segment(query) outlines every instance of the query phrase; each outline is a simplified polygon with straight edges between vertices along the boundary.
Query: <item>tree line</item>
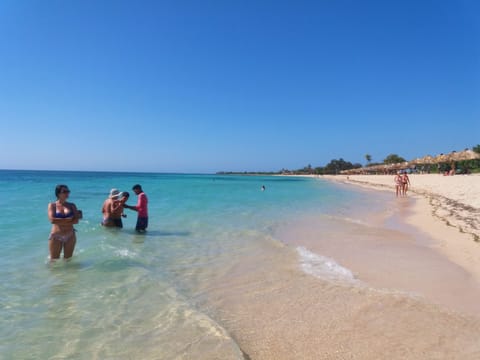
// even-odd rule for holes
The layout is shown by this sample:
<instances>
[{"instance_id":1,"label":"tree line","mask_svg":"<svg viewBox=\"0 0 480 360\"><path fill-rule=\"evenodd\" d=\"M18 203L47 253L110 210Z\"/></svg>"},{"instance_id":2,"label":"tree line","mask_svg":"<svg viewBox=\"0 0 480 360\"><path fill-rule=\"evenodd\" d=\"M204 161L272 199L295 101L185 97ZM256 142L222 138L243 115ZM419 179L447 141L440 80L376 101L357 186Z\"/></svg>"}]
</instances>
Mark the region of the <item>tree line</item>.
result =
<instances>
[{"instance_id":1,"label":"tree line","mask_svg":"<svg viewBox=\"0 0 480 360\"><path fill-rule=\"evenodd\" d=\"M309 164L302 168L293 170L283 169L282 168L281 173L286 174L311 175L334 175L339 173L344 170L348 170L362 167L362 164L358 163L352 163L341 158L339 159L332 159L329 163L324 166L313 167ZM404 158L396 154L390 154L384 159L382 163L371 163L372 157L368 153L365 157L368 163L368 166L372 166L380 164L390 164L402 162L406 161Z\"/></svg>"},{"instance_id":2,"label":"tree line","mask_svg":"<svg viewBox=\"0 0 480 360\"><path fill-rule=\"evenodd\" d=\"M291 170L285 168L277 172L225 172L225 171L216 173L219 174L232 174L255 175L261 174L266 175L288 174L301 175L332 175L339 174L341 171L346 170L361 168L362 164L358 163L354 163L347 161L342 158L337 159L332 159L329 163L324 166L318 166L314 167L310 164L302 168ZM365 158L367 162L366 166L385 165L405 162L406 160L402 157L396 154L390 154L381 162L372 162L372 156L366 153ZM474 152L480 153L480 144L471 148Z\"/></svg>"}]
</instances>

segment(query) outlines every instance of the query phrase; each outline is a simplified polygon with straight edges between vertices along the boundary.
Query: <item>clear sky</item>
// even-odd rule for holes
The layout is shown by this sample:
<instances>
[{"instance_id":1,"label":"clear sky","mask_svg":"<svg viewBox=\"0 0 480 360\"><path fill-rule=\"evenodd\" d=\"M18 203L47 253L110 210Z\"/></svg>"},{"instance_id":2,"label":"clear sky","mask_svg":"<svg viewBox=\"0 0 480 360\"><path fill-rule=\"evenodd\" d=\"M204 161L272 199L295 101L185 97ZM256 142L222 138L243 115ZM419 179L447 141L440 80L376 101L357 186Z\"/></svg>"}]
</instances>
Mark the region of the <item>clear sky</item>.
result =
<instances>
[{"instance_id":1,"label":"clear sky","mask_svg":"<svg viewBox=\"0 0 480 360\"><path fill-rule=\"evenodd\" d=\"M407 159L471 147L480 144L480 2L475 0L413 0L391 1L352 0L272 1L253 0L143 1L43 1L2 0L0 4L0 168L180 172L251 171L326 165L332 158L365 164L365 154L371 154L373 162L380 162L393 152Z\"/></svg>"}]
</instances>

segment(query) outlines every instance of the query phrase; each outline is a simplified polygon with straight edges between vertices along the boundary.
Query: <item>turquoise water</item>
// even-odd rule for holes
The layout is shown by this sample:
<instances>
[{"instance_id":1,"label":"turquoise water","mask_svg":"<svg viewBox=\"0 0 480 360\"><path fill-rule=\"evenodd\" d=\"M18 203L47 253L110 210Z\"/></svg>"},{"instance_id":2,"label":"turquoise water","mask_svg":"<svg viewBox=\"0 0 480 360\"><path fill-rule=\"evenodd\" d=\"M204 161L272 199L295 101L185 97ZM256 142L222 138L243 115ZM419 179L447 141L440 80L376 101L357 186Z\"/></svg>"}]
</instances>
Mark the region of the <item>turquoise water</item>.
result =
<instances>
[{"instance_id":1,"label":"turquoise water","mask_svg":"<svg viewBox=\"0 0 480 360\"><path fill-rule=\"evenodd\" d=\"M259 242L272 239L275 228L292 218L314 213L344 215L352 211L352 205L366 200L366 194L340 188L322 180L286 177L233 176L79 172L13 171L0 171L0 207L2 211L0 222L0 244L2 249L0 281L0 352L4 358L72 359L189 358L228 359L243 358L242 352L223 327L198 308L199 290L218 274L227 271L241 256L249 256ZM51 226L47 218L47 204L54 200L55 184L68 184L71 191L70 198L84 214L84 218L77 226L77 244L72 261L49 264L47 240ZM112 187L132 193L129 204L134 205L137 199L130 188L140 182L149 199L149 227L146 235L135 234L136 213L129 211L122 230L107 229L100 226L102 204Z\"/></svg>"}]
</instances>

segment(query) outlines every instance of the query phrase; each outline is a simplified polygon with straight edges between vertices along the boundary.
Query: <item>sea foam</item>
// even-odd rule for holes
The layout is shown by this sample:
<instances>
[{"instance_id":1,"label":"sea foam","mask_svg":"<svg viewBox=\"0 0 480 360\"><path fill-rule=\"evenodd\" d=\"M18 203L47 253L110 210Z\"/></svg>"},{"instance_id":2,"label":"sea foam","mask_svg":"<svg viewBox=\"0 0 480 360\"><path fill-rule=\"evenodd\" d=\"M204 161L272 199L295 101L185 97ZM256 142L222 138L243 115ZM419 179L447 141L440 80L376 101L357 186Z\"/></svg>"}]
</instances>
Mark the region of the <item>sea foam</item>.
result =
<instances>
[{"instance_id":1,"label":"sea foam","mask_svg":"<svg viewBox=\"0 0 480 360\"><path fill-rule=\"evenodd\" d=\"M355 282L357 281L350 270L340 265L334 260L328 257L314 253L304 247L297 247L296 249L300 257L300 264L303 271L308 274L319 278L325 280L337 282Z\"/></svg>"}]
</instances>

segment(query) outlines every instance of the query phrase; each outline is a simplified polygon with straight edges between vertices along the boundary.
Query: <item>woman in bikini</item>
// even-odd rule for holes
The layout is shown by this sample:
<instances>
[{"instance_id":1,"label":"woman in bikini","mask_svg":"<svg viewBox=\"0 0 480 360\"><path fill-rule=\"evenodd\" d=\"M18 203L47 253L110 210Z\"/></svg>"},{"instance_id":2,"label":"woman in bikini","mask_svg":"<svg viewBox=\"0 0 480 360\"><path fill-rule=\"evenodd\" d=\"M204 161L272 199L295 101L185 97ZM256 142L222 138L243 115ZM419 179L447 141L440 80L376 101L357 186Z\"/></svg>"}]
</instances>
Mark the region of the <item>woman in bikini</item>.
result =
<instances>
[{"instance_id":1,"label":"woman in bikini","mask_svg":"<svg viewBox=\"0 0 480 360\"><path fill-rule=\"evenodd\" d=\"M410 182L407 172L405 171L402 176L402 181L403 185L402 190L403 195L406 196L409 188Z\"/></svg>"},{"instance_id":2,"label":"woman in bikini","mask_svg":"<svg viewBox=\"0 0 480 360\"><path fill-rule=\"evenodd\" d=\"M400 171L398 171L394 178L395 187L396 191L396 195L397 197L402 195L403 183L402 176Z\"/></svg>"},{"instance_id":3,"label":"woman in bikini","mask_svg":"<svg viewBox=\"0 0 480 360\"><path fill-rule=\"evenodd\" d=\"M49 219L52 224L52 227L49 239L49 248L51 261L59 258L63 248L64 259L68 259L72 257L76 242L75 230L73 225L78 223L82 216L81 211L72 203L67 202L70 191L66 185L57 185L55 189L56 201L48 205L48 215Z\"/></svg>"}]
</instances>

